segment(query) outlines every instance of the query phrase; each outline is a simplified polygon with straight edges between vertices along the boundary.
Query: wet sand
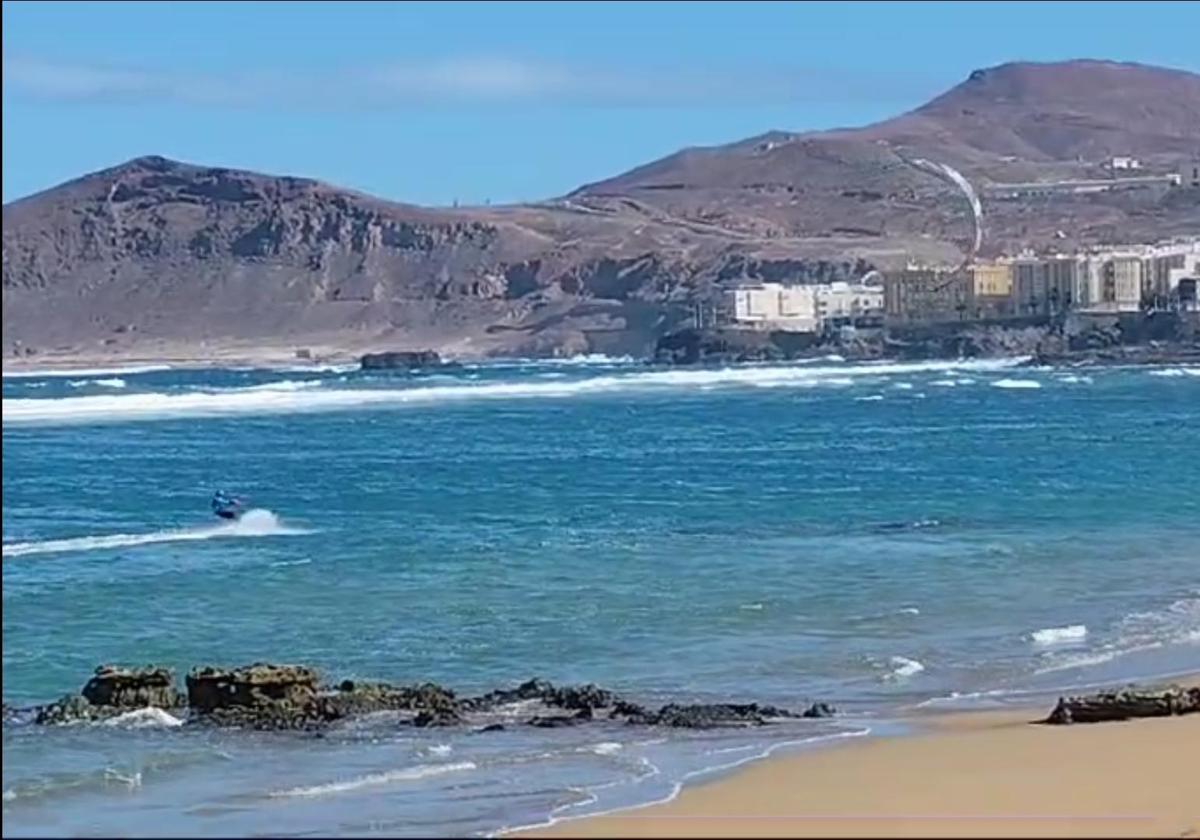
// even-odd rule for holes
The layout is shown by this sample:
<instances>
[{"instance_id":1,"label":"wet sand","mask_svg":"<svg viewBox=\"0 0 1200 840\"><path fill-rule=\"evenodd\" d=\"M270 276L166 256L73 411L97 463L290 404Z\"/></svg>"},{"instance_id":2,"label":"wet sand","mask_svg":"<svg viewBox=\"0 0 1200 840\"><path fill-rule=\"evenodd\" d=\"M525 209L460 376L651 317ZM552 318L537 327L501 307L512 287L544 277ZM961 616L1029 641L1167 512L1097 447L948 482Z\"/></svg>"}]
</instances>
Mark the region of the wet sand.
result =
<instances>
[{"instance_id":1,"label":"wet sand","mask_svg":"<svg viewBox=\"0 0 1200 840\"><path fill-rule=\"evenodd\" d=\"M931 719L919 735L858 741L848 745L766 760L730 777L686 788L671 802L597 817L564 822L528 833L539 836L614 837L921 837L1200 837L1200 715L1066 726L1034 724L1047 713L1047 708L1015 712L958 713Z\"/></svg>"}]
</instances>

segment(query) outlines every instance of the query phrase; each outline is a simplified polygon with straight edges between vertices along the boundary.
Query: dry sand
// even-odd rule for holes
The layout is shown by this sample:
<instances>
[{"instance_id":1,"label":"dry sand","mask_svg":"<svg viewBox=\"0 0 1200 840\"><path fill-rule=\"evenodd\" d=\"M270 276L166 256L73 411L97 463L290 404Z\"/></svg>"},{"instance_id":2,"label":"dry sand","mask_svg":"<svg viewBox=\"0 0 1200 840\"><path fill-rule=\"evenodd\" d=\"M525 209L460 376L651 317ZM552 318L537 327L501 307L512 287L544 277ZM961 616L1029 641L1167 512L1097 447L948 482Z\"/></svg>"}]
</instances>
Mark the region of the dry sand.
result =
<instances>
[{"instance_id":1,"label":"dry sand","mask_svg":"<svg viewBox=\"0 0 1200 840\"><path fill-rule=\"evenodd\" d=\"M528 833L541 836L612 837L1013 837L1132 837L1143 836L1200 837L1200 715L1069 726L1035 725L1029 721L1045 716L1046 708L1025 713L964 713L937 718L927 732L906 737L867 739L843 746L764 761L728 778L687 788L672 802L598 817L564 822Z\"/></svg>"}]
</instances>

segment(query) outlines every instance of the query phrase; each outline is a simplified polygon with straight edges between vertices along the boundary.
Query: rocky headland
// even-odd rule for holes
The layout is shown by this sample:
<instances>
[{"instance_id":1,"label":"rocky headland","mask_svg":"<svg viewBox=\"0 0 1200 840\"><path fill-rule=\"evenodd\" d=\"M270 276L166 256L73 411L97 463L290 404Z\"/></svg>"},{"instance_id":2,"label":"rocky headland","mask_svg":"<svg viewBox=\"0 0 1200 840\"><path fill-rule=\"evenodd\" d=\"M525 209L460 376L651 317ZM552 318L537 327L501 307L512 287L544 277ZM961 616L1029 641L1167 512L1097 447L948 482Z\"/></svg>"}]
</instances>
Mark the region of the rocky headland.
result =
<instances>
[{"instance_id":1,"label":"rocky headland","mask_svg":"<svg viewBox=\"0 0 1200 840\"><path fill-rule=\"evenodd\" d=\"M837 710L825 703L813 703L800 712L757 703L669 704L654 708L641 705L594 685L560 686L538 679L474 696L459 696L454 690L432 683L406 685L350 680L323 684L316 670L307 666L258 663L236 668L206 666L193 669L185 677L185 692L177 691L171 670L154 666L129 668L107 665L99 667L78 694L67 695L54 702L26 708L4 707L4 722L43 725L105 721L154 709L166 714L178 725L273 730L316 730L369 713L395 712L398 724L416 727L459 726L492 732L513 725L546 728L578 725L601 720L633 725L690 728L760 726L785 719L831 717Z\"/></svg>"}]
</instances>

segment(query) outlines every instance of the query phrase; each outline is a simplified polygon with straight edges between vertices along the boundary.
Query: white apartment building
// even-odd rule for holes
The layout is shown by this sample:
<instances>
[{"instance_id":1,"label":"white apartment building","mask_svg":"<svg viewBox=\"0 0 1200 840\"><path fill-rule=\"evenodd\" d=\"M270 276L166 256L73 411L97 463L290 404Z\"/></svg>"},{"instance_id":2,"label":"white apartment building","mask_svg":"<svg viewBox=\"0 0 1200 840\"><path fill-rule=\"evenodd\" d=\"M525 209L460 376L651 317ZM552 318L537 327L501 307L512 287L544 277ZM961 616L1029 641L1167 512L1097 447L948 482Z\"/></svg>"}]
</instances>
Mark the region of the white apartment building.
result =
<instances>
[{"instance_id":1,"label":"white apartment building","mask_svg":"<svg viewBox=\"0 0 1200 840\"><path fill-rule=\"evenodd\" d=\"M775 283L765 283L742 286L734 290L734 322L752 328L799 332L819 332L830 322L882 315L884 306L884 287L841 282L828 284L791 285Z\"/></svg>"},{"instance_id":2,"label":"white apartment building","mask_svg":"<svg viewBox=\"0 0 1200 840\"><path fill-rule=\"evenodd\" d=\"M763 283L740 287L734 290L734 321L741 325L754 328L796 332L816 332L818 328L815 286L786 285L777 283Z\"/></svg>"},{"instance_id":3,"label":"white apartment building","mask_svg":"<svg viewBox=\"0 0 1200 840\"><path fill-rule=\"evenodd\" d=\"M853 319L881 315L884 309L884 291L882 286L873 286L843 282L816 286L817 320L823 324L831 320L840 319Z\"/></svg>"}]
</instances>

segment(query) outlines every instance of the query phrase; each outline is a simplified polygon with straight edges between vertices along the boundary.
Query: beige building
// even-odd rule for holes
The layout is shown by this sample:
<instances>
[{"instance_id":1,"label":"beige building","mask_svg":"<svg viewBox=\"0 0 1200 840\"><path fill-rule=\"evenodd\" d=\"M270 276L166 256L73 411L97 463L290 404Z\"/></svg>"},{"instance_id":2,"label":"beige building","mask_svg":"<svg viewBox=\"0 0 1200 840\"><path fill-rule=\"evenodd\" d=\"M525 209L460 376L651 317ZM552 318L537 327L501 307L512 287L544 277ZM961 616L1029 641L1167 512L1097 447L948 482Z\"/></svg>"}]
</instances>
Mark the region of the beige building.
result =
<instances>
[{"instance_id":1,"label":"beige building","mask_svg":"<svg viewBox=\"0 0 1200 840\"><path fill-rule=\"evenodd\" d=\"M976 263L969 268L970 282L968 297L968 316L974 318L1001 318L1012 313L1013 266L1008 262L995 262L993 263Z\"/></svg>"}]
</instances>

